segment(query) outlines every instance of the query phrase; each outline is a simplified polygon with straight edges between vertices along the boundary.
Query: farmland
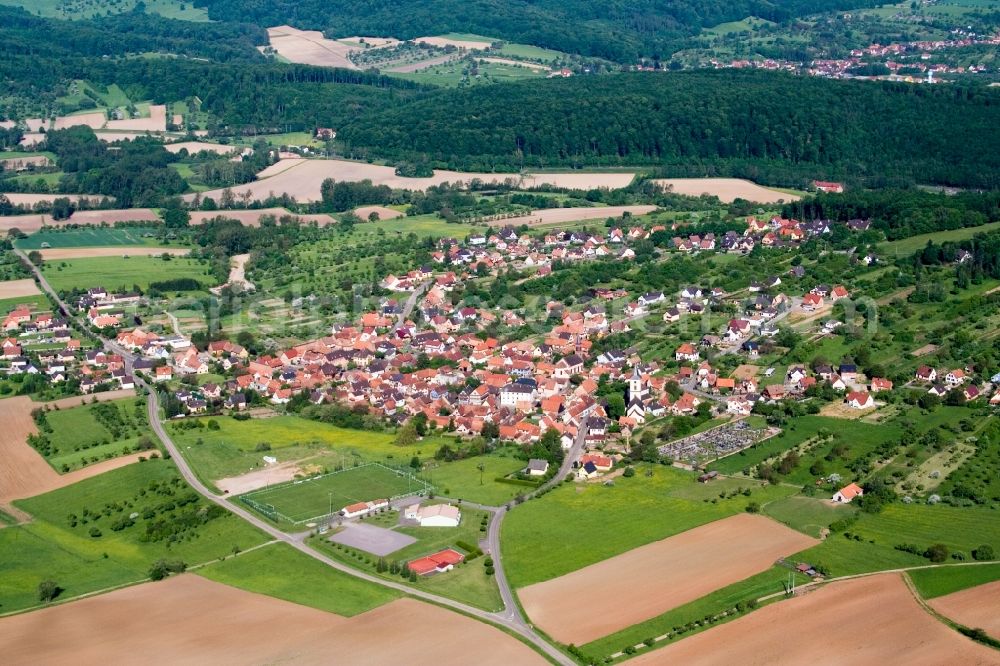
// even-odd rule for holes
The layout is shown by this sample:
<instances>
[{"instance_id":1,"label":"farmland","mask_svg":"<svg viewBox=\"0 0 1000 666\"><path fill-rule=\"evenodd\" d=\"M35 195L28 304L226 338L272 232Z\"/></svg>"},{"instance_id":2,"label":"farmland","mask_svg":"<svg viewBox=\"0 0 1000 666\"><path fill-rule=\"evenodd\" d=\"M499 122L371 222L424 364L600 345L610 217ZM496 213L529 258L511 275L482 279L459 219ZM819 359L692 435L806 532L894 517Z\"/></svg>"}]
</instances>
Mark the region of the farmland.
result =
<instances>
[{"instance_id":1,"label":"farmland","mask_svg":"<svg viewBox=\"0 0 1000 666\"><path fill-rule=\"evenodd\" d=\"M240 590L189 573L165 581L146 584L0 621L0 642L6 646L5 655L9 663L22 664L73 661L129 660L139 653L148 654L149 663L164 664L183 662L287 662L293 660L322 662L334 654L348 663L406 663L425 666L453 661L499 666L513 663L531 665L547 663L529 648L498 629L429 604L410 599L398 599L350 618ZM54 625L61 628L61 641L45 640ZM115 640L94 640L107 635L108 627L115 627Z\"/></svg>"},{"instance_id":2,"label":"farmland","mask_svg":"<svg viewBox=\"0 0 1000 666\"><path fill-rule=\"evenodd\" d=\"M927 614L913 598L898 574L887 574L851 581L838 582L796 598L774 604L746 616L666 647L639 656L632 662L638 666L665 663L706 664L739 659L739 655L754 654L759 663L788 664L814 663L832 654L849 654L860 663L881 663L889 661L903 661L909 663L990 663L996 660L995 653L989 648L966 639ZM873 622L871 600L878 599L879 621ZM790 637L823 636L823 640L786 640Z\"/></svg>"},{"instance_id":3,"label":"farmland","mask_svg":"<svg viewBox=\"0 0 1000 666\"><path fill-rule=\"evenodd\" d=\"M235 197L248 196L252 199L264 199L270 194L286 193L301 201L316 201L320 199L320 188L324 179L331 178L337 181L356 182L369 179L374 184L409 190L424 190L431 186L446 183L467 183L476 179L487 182L519 181L523 175L515 173L462 172L442 170L435 171L434 177L416 178L397 176L393 167L341 160L295 160L282 161L260 174L260 179L252 183L231 188ZM625 187L632 179L632 174L585 174L561 172L528 174L523 177L531 186L546 183L564 187ZM221 198L221 189L202 193L203 197ZM183 198L191 201L195 195L189 194Z\"/></svg>"},{"instance_id":4,"label":"farmland","mask_svg":"<svg viewBox=\"0 0 1000 666\"><path fill-rule=\"evenodd\" d=\"M718 197L723 203L730 203L738 198L759 203L774 203L780 201L795 201L801 198L798 194L793 194L763 187L749 181L737 179L711 178L698 179L692 178L655 179L653 182L675 193L696 196L704 194Z\"/></svg>"},{"instance_id":5,"label":"farmland","mask_svg":"<svg viewBox=\"0 0 1000 666\"><path fill-rule=\"evenodd\" d=\"M970 628L980 628L996 640L1000 636L1000 617L996 612L996 604L1000 590L1000 581L995 581L933 599L931 605L934 609L949 619Z\"/></svg>"},{"instance_id":6,"label":"farmland","mask_svg":"<svg viewBox=\"0 0 1000 666\"><path fill-rule=\"evenodd\" d=\"M28 444L28 437L38 432L31 415L32 410L42 406L23 396L0 400L0 415L6 428L0 435L0 452L8 463L0 468L0 505L7 505L13 500L29 497L68 486L76 482L134 463L141 454L122 456L89 465L85 468L60 475L42 455ZM76 397L54 403L66 408L73 404L80 404L80 398Z\"/></svg>"},{"instance_id":7,"label":"farmland","mask_svg":"<svg viewBox=\"0 0 1000 666\"><path fill-rule=\"evenodd\" d=\"M769 568L774 561L811 545L813 540L765 518L743 514L729 517L636 549L552 580L520 589L519 596L527 614L552 637L563 643L581 645L649 619ZM585 587L593 599L585 605L579 603L578 591Z\"/></svg>"},{"instance_id":8,"label":"farmland","mask_svg":"<svg viewBox=\"0 0 1000 666\"><path fill-rule=\"evenodd\" d=\"M652 542L743 511L750 500L762 504L792 494L795 489L784 487L755 488L747 497L741 494L725 499L694 501L669 496L670 492L696 482L694 476L669 467L644 466L631 478L617 478L610 487L599 484L563 485L539 500L532 500L513 511L504 524L503 535L504 557L511 583L516 587L522 587L557 577ZM589 531L580 527L586 524L616 525L616 530L603 533L602 539L594 539ZM628 518L638 513L652 517L648 522L638 522Z\"/></svg>"},{"instance_id":9,"label":"farmland","mask_svg":"<svg viewBox=\"0 0 1000 666\"><path fill-rule=\"evenodd\" d=\"M1000 580L1000 563L970 564L969 565L929 568L909 571L908 574L921 596L926 599L935 599Z\"/></svg>"},{"instance_id":10,"label":"farmland","mask_svg":"<svg viewBox=\"0 0 1000 666\"><path fill-rule=\"evenodd\" d=\"M162 244L163 230L155 227L86 227L82 228L62 228L44 229L25 238L20 239L14 244L24 251L40 249L44 246L52 248L75 248L121 246L149 246Z\"/></svg>"},{"instance_id":11,"label":"farmland","mask_svg":"<svg viewBox=\"0 0 1000 666\"><path fill-rule=\"evenodd\" d=\"M6 611L31 607L37 603L37 585L41 580L54 579L65 590L64 597L72 597L112 586L145 580L149 566L159 558L182 559L189 564L198 564L231 553L234 546L244 549L263 542L261 533L223 510L199 513L207 505L182 484L172 464L160 458L120 468L46 494L16 502L17 507L34 517L30 523L0 530L0 556L6 572L0 585L0 603Z\"/></svg>"},{"instance_id":12,"label":"farmland","mask_svg":"<svg viewBox=\"0 0 1000 666\"><path fill-rule=\"evenodd\" d=\"M984 544L994 545L1000 543L1000 523L994 519L994 510L985 508L892 504L875 514L859 513L857 521L839 533L831 535L821 544L797 555L803 560L822 565L828 569L831 575L837 576L902 567L918 566L928 564L928 559L923 556L924 550L933 544L943 544L950 553L961 553L960 557L968 558L973 550ZM896 547L911 545L922 554L912 554Z\"/></svg>"},{"instance_id":13,"label":"farmland","mask_svg":"<svg viewBox=\"0 0 1000 666\"><path fill-rule=\"evenodd\" d=\"M55 469L64 473L106 459L138 450L138 445L145 428L145 400L126 399L40 413L42 432L36 440L36 447ZM145 444L149 449L153 448L153 442L146 436Z\"/></svg>"},{"instance_id":14,"label":"farmland","mask_svg":"<svg viewBox=\"0 0 1000 666\"><path fill-rule=\"evenodd\" d=\"M199 259L177 258L165 262L161 257L117 257L88 258L47 262L43 268L46 278L55 290L60 291L100 286L110 290L129 291L135 286L143 290L149 289L150 283L187 277L193 278L207 287L213 282L206 265Z\"/></svg>"}]
</instances>

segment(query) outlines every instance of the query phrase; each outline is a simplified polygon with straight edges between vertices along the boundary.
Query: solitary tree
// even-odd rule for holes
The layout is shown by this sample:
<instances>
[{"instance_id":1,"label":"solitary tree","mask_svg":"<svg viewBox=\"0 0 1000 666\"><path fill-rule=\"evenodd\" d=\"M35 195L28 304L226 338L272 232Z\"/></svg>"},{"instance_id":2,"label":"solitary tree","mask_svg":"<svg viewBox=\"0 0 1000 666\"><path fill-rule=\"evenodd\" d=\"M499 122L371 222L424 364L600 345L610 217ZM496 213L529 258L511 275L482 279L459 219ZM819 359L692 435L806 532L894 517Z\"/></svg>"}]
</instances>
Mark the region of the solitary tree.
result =
<instances>
[{"instance_id":1,"label":"solitary tree","mask_svg":"<svg viewBox=\"0 0 1000 666\"><path fill-rule=\"evenodd\" d=\"M46 580L39 583L38 588L38 597L41 602L48 603L55 599L62 591L62 590L55 581L50 580Z\"/></svg>"}]
</instances>

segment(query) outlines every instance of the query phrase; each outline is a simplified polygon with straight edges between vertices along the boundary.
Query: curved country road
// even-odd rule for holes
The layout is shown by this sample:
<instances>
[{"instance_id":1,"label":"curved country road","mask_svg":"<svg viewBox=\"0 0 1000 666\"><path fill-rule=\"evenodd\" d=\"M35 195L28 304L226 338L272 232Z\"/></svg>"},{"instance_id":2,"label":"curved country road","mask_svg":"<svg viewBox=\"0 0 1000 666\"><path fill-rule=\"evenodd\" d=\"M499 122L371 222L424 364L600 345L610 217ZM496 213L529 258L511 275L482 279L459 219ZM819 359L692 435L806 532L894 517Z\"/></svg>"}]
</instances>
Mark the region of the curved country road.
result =
<instances>
[{"instance_id":1,"label":"curved country road","mask_svg":"<svg viewBox=\"0 0 1000 666\"><path fill-rule=\"evenodd\" d=\"M216 494L201 482L168 434L160 421L158 395L155 389L133 373L134 355L112 340L100 337L106 349L123 357L129 373L133 375L137 383L148 390L147 408L150 425L188 484L202 496L253 525L261 531L332 568L347 574L462 613L491 624L498 625L519 636L543 653L553 662L565 666L574 666L573 660L539 635L520 613L501 566L499 542L500 524L506 509L502 507L495 510L489 533L490 548L495 562L496 577L506 609L498 613L491 613L454 600L372 575L336 561L309 547L298 537L279 530L247 510ZM83 327L72 313L72 309L61 299L38 268L30 262L21 250L15 249L15 253L24 260L31 269L43 290L53 299L78 326ZM578 456L584 428L557 475L549 484L559 482L572 465L573 451Z\"/></svg>"}]
</instances>

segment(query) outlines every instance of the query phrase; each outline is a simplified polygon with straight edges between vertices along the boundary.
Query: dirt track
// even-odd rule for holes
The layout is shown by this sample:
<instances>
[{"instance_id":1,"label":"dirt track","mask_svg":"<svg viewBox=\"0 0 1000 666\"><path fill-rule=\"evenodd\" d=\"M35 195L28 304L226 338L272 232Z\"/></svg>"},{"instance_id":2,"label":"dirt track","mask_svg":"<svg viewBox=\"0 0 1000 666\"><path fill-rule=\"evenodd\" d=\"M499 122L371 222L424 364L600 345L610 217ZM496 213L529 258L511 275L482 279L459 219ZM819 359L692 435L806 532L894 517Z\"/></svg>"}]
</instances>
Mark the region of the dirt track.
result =
<instances>
[{"instance_id":1,"label":"dirt track","mask_svg":"<svg viewBox=\"0 0 1000 666\"><path fill-rule=\"evenodd\" d=\"M674 179L659 179L652 181L675 193L690 196L698 196L704 194L715 195L724 203L730 203L738 198L761 203L774 203L780 200L788 202L800 200L799 196L766 188L747 180L731 178L678 178Z\"/></svg>"},{"instance_id":2,"label":"dirt track","mask_svg":"<svg viewBox=\"0 0 1000 666\"><path fill-rule=\"evenodd\" d=\"M935 610L952 620L971 628L981 628L995 638L1000 639L1000 581L995 581L933 599L928 602Z\"/></svg>"},{"instance_id":3,"label":"dirt track","mask_svg":"<svg viewBox=\"0 0 1000 666\"><path fill-rule=\"evenodd\" d=\"M489 626L435 606L405 598L348 618L219 584L188 573L162 582L149 583L70 603L0 620L0 646L6 664L92 664L96 663L191 664L273 664L293 662L323 664L397 664L438 666L468 664L503 666L546 663L541 657L517 640Z\"/></svg>"},{"instance_id":4,"label":"dirt track","mask_svg":"<svg viewBox=\"0 0 1000 666\"><path fill-rule=\"evenodd\" d=\"M52 248L39 250L44 260L58 260L100 257L141 256L159 256L166 254L181 256L191 253L189 248L171 248L136 246L118 246L116 247L92 247Z\"/></svg>"},{"instance_id":5,"label":"dirt track","mask_svg":"<svg viewBox=\"0 0 1000 666\"><path fill-rule=\"evenodd\" d=\"M4 281L0 282L0 299L7 299L38 295L42 293L33 279L25 279Z\"/></svg>"},{"instance_id":6,"label":"dirt track","mask_svg":"<svg viewBox=\"0 0 1000 666\"><path fill-rule=\"evenodd\" d=\"M975 665L1000 664L1000 653L973 642L939 622L922 609L897 574L885 574L835 583L795 599L779 602L731 622L630 660L629 665L644 666L665 664L704 665L798 665L824 666L902 664L909 666Z\"/></svg>"},{"instance_id":7,"label":"dirt track","mask_svg":"<svg viewBox=\"0 0 1000 666\"><path fill-rule=\"evenodd\" d=\"M517 592L527 615L550 635L563 643L581 645L641 622L769 568L777 559L816 545L818 541L761 516L739 514L633 550L552 580L530 586Z\"/></svg>"},{"instance_id":8,"label":"dirt track","mask_svg":"<svg viewBox=\"0 0 1000 666\"><path fill-rule=\"evenodd\" d=\"M3 463L0 467L0 507L7 505L13 500L25 498L51 491L123 466L136 461L141 454L135 454L97 463L64 475L58 474L41 455L27 443L27 436L38 432L31 416L32 410L45 404L33 402L27 397L20 396L0 400L0 423L4 424L0 436L0 459ZM65 409L82 404L84 397L74 397L47 403ZM101 393L98 399L109 400L133 396L135 392L130 390ZM85 400L89 401L93 398L88 396Z\"/></svg>"}]
</instances>

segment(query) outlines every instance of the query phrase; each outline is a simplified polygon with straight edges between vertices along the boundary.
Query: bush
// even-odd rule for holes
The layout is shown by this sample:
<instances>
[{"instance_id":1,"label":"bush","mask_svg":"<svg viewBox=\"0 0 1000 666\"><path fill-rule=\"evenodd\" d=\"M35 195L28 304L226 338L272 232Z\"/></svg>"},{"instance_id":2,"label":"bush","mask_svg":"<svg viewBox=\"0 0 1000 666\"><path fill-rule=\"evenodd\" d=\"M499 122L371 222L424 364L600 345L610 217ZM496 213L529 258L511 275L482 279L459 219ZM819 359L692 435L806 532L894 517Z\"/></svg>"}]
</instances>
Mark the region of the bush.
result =
<instances>
[{"instance_id":1,"label":"bush","mask_svg":"<svg viewBox=\"0 0 1000 666\"><path fill-rule=\"evenodd\" d=\"M949 554L949 550L947 546L943 544L934 544L927 548L924 554L931 562L938 563L945 562L948 558Z\"/></svg>"},{"instance_id":2,"label":"bush","mask_svg":"<svg viewBox=\"0 0 1000 666\"><path fill-rule=\"evenodd\" d=\"M50 602L56 598L64 590L54 581L50 580L46 580L39 583L38 588L38 595L39 601L46 603Z\"/></svg>"},{"instance_id":3,"label":"bush","mask_svg":"<svg viewBox=\"0 0 1000 666\"><path fill-rule=\"evenodd\" d=\"M96 527L91 527L89 531L89 535L93 538L98 538L102 536L102 534L101 530Z\"/></svg>"},{"instance_id":4,"label":"bush","mask_svg":"<svg viewBox=\"0 0 1000 666\"><path fill-rule=\"evenodd\" d=\"M761 512L761 507L759 503L755 501L752 501L746 506L745 511L751 514L757 514Z\"/></svg>"},{"instance_id":5,"label":"bush","mask_svg":"<svg viewBox=\"0 0 1000 666\"><path fill-rule=\"evenodd\" d=\"M979 561L987 561L996 559L994 550L992 546L988 544L983 544L973 550L972 555L973 559Z\"/></svg>"},{"instance_id":6,"label":"bush","mask_svg":"<svg viewBox=\"0 0 1000 666\"><path fill-rule=\"evenodd\" d=\"M186 569L186 563L179 560L170 560L160 559L152 565L149 571L149 576L152 580L157 581L164 579L173 573L183 573Z\"/></svg>"}]
</instances>

